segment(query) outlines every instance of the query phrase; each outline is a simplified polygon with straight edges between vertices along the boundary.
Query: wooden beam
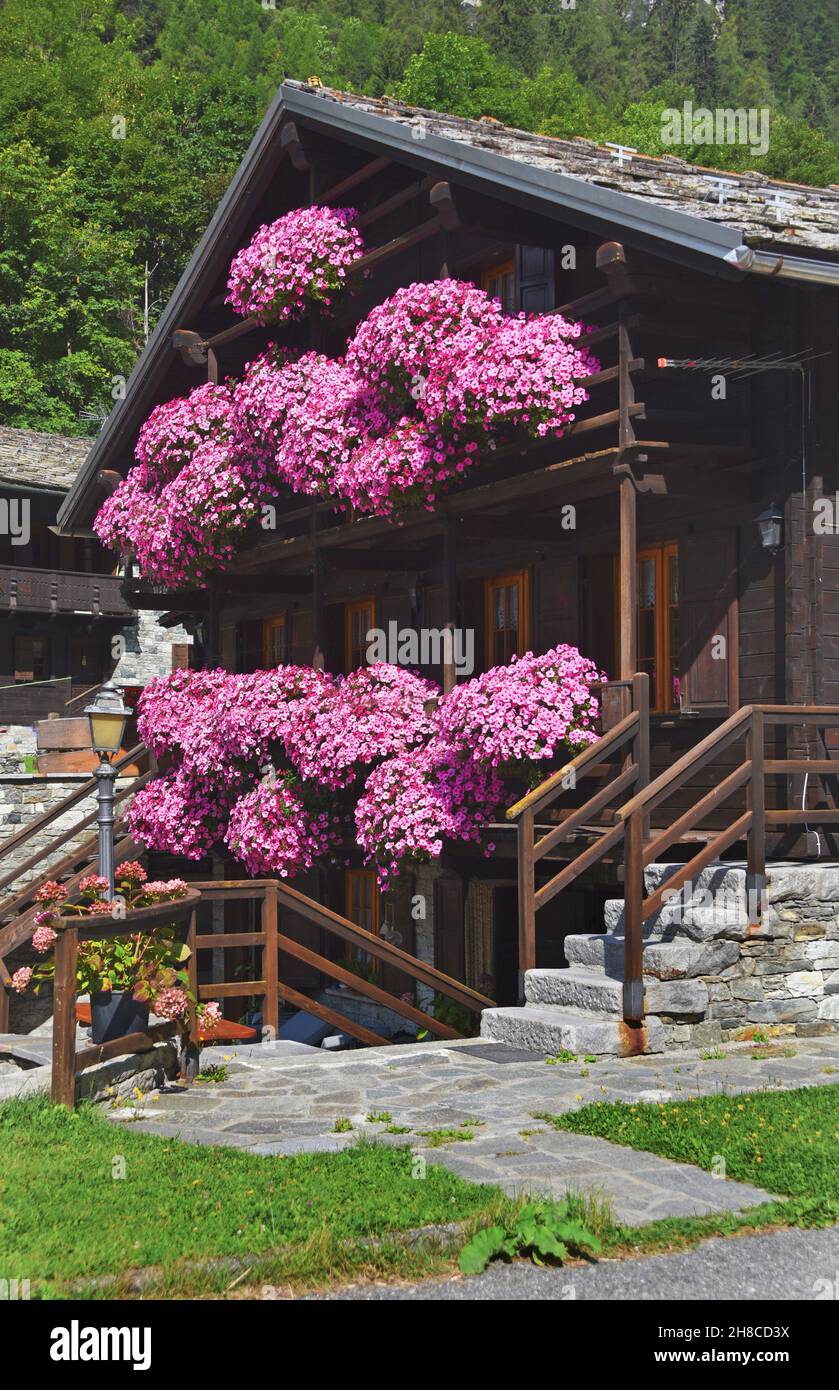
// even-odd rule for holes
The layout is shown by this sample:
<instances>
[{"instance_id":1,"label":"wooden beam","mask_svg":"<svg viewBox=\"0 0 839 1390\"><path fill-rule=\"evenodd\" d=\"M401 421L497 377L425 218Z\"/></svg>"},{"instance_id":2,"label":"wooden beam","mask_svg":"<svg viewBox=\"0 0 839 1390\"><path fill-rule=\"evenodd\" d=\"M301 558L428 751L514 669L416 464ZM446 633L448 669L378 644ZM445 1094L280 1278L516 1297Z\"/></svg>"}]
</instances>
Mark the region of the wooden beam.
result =
<instances>
[{"instance_id":1,"label":"wooden beam","mask_svg":"<svg viewBox=\"0 0 839 1390\"><path fill-rule=\"evenodd\" d=\"M299 172L308 172L311 167L304 148L298 128L294 123L289 121L283 125L280 135L280 144L282 152L289 158L295 170Z\"/></svg>"},{"instance_id":2,"label":"wooden beam","mask_svg":"<svg viewBox=\"0 0 839 1390\"><path fill-rule=\"evenodd\" d=\"M359 215L354 225L360 229L391 214L407 203L421 196L432 188L437 181L436 177L430 176L417 183L412 184Z\"/></svg>"},{"instance_id":3,"label":"wooden beam","mask_svg":"<svg viewBox=\"0 0 839 1390\"><path fill-rule=\"evenodd\" d=\"M335 546L329 550L329 568L339 570L364 571L400 571L410 569L425 569L439 560L439 546L426 546L417 552L405 548L398 550L379 548L364 550Z\"/></svg>"},{"instance_id":4,"label":"wooden beam","mask_svg":"<svg viewBox=\"0 0 839 1390\"><path fill-rule=\"evenodd\" d=\"M313 199L313 206L327 206L336 202L346 194L368 181L386 168L390 167L393 161L388 157L379 157L369 162L331 187L323 193Z\"/></svg>"}]
</instances>

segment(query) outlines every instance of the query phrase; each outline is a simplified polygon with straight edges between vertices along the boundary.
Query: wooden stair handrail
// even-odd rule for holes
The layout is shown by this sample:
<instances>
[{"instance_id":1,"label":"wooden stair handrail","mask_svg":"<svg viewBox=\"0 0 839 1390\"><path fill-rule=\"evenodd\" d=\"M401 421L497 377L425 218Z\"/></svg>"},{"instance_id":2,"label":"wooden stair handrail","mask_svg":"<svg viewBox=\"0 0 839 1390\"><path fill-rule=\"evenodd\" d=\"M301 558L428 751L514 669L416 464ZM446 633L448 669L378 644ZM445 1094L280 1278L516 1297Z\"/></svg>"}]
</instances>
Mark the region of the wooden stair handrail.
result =
<instances>
[{"instance_id":1,"label":"wooden stair handrail","mask_svg":"<svg viewBox=\"0 0 839 1390\"><path fill-rule=\"evenodd\" d=\"M649 812L662 801L669 791L676 789L739 736L746 732L752 717L752 706L744 706L703 739L693 748L617 810L616 815L624 821L638 811Z\"/></svg>"},{"instance_id":2,"label":"wooden stair handrail","mask_svg":"<svg viewBox=\"0 0 839 1390\"><path fill-rule=\"evenodd\" d=\"M38 909L37 903L0 930L0 957L4 957L19 946L34 931L34 918ZM115 865L118 865L145 852L145 847L134 841L129 834L116 842L114 850ZM91 871L86 866L63 884L69 899L78 887L82 879ZM35 883L33 889L38 887Z\"/></svg>"},{"instance_id":3,"label":"wooden stair handrail","mask_svg":"<svg viewBox=\"0 0 839 1390\"><path fill-rule=\"evenodd\" d=\"M12 850L32 837L38 831L62 815L79 801L95 792L97 785L96 777L91 777L79 786L63 800L43 813L6 840L0 843L0 860ZM141 743L134 747L113 765L117 773L144 755L149 755L145 745Z\"/></svg>"},{"instance_id":4,"label":"wooden stair handrail","mask_svg":"<svg viewBox=\"0 0 839 1390\"><path fill-rule=\"evenodd\" d=\"M640 720L638 712L634 711L622 719L603 735L506 811L507 821L516 821L526 812L538 813L562 790L567 788L569 774L575 779L581 775L589 765L598 763L607 752L614 751L632 738L637 731Z\"/></svg>"},{"instance_id":5,"label":"wooden stair handrail","mask_svg":"<svg viewBox=\"0 0 839 1390\"><path fill-rule=\"evenodd\" d=\"M0 877L0 890L4 889L42 861L46 854L50 855L96 821L98 812L94 811L53 839L47 850L38 851L13 869ZM0 901L0 918L15 910L20 903L26 901L27 895L32 896L38 884L34 881L10 899ZM115 806L147 784L156 774L149 770L133 780L130 786L121 788L114 797ZM67 856L47 871L51 877L60 878L62 873L66 872ZM94 836L83 842L85 846L96 846L98 837ZM81 847L70 858L70 868L80 854Z\"/></svg>"},{"instance_id":6,"label":"wooden stair handrail","mask_svg":"<svg viewBox=\"0 0 839 1390\"><path fill-rule=\"evenodd\" d=\"M371 955L397 968L410 977L444 994L476 1012L495 1006L495 1001L449 976L379 937L374 936L356 924L309 898L283 881L276 881L279 899L297 913L362 950L366 954Z\"/></svg>"}]
</instances>

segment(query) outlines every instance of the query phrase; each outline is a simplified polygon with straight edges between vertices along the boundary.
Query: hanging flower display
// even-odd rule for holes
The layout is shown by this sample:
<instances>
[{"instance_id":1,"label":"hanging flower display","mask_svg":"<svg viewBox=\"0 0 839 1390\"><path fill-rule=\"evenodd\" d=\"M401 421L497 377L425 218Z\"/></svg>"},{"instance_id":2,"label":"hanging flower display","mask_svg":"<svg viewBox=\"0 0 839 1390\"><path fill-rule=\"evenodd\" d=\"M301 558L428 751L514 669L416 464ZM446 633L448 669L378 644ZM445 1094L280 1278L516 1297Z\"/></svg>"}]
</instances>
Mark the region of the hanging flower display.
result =
<instances>
[{"instance_id":1,"label":"hanging flower display","mask_svg":"<svg viewBox=\"0 0 839 1390\"><path fill-rule=\"evenodd\" d=\"M137 794L128 817L132 834L150 847L200 858L220 840L255 873L294 875L335 854L349 827L366 860L376 866L383 887L407 864L438 856L445 842L478 841L510 795L509 781L526 784L532 774L545 775L547 761L579 750L593 739L597 705L590 686L599 672L573 648L562 645L539 657L530 654L462 684L440 699L438 686L400 667L381 662L338 678L309 668L283 667L242 676L220 672L179 672L149 684L140 701L138 728L155 754L172 758L176 766Z\"/></svg>"},{"instance_id":2,"label":"hanging flower display","mask_svg":"<svg viewBox=\"0 0 839 1390\"><path fill-rule=\"evenodd\" d=\"M247 246L238 252L231 265L226 302L241 314L254 317L263 324L278 323L301 317L309 304L328 309L335 294L344 288L353 266L365 252L361 234L351 225L357 213L352 209L310 207L293 210L272 223L261 227Z\"/></svg>"},{"instance_id":3,"label":"hanging flower display","mask_svg":"<svg viewBox=\"0 0 839 1390\"><path fill-rule=\"evenodd\" d=\"M337 509L391 518L404 508L420 506L433 512L440 496L478 461L483 446L562 434L587 396L584 381L600 364L575 342L584 328L557 315L505 316L498 301L468 282L447 279L408 285L371 310L348 341L345 359L307 352L296 359L275 344L246 367L239 383L201 386L183 398L156 407L141 431L136 448L137 467L103 506L94 524L100 540L115 549L132 551L146 579L175 588L197 582L229 563L263 505L286 489L305 496L333 499ZM299 316L310 302L329 306L364 250L349 209L305 208L294 211L261 229L231 264L228 303L268 324Z\"/></svg>"}]
</instances>

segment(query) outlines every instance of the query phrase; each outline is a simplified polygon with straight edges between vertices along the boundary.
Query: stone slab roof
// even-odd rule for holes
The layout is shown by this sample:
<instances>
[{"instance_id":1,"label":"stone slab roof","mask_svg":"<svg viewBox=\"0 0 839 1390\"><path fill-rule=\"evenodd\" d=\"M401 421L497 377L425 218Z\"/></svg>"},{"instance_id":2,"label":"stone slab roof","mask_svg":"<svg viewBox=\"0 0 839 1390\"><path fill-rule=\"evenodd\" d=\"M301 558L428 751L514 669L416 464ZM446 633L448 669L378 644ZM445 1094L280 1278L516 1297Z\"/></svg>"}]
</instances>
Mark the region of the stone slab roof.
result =
<instances>
[{"instance_id":1,"label":"stone slab roof","mask_svg":"<svg viewBox=\"0 0 839 1390\"><path fill-rule=\"evenodd\" d=\"M23 485L65 492L69 489L89 452L93 442L90 438L69 437L32 430L17 429L0 426L0 487L19 487Z\"/></svg>"},{"instance_id":2,"label":"stone slab roof","mask_svg":"<svg viewBox=\"0 0 839 1390\"><path fill-rule=\"evenodd\" d=\"M674 156L655 157L636 153L620 164L614 149L580 137L568 141L522 131L488 118L470 120L411 106L391 98L377 99L345 93L317 85L286 80L284 86L385 119L408 129L419 144L428 134L513 161L582 180L591 185L621 193L736 230L749 247L786 247L789 252L815 250L839 254L839 186L822 188L770 179L759 172L732 172L695 165ZM722 205L717 180L732 180L725 185Z\"/></svg>"}]
</instances>

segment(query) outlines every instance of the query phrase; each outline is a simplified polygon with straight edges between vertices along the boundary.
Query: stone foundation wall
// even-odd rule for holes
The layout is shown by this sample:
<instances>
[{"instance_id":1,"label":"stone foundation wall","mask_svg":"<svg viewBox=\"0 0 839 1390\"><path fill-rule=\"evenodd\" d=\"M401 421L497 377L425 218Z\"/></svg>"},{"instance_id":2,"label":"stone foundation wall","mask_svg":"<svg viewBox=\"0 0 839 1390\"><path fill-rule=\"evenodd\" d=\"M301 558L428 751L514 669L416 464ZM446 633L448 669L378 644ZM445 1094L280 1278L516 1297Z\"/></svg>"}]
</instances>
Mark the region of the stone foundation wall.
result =
<instances>
[{"instance_id":1,"label":"stone foundation wall","mask_svg":"<svg viewBox=\"0 0 839 1390\"><path fill-rule=\"evenodd\" d=\"M666 1026L669 1043L699 1045L764 1036L794 1035L809 1036L839 1031L839 864L809 864L770 865L760 915L747 907L743 870L716 871L719 882L711 888L714 904L683 912L677 939L663 920L653 926L653 940L644 948L648 1011L656 1013ZM682 955L690 977L667 979Z\"/></svg>"}]
</instances>

